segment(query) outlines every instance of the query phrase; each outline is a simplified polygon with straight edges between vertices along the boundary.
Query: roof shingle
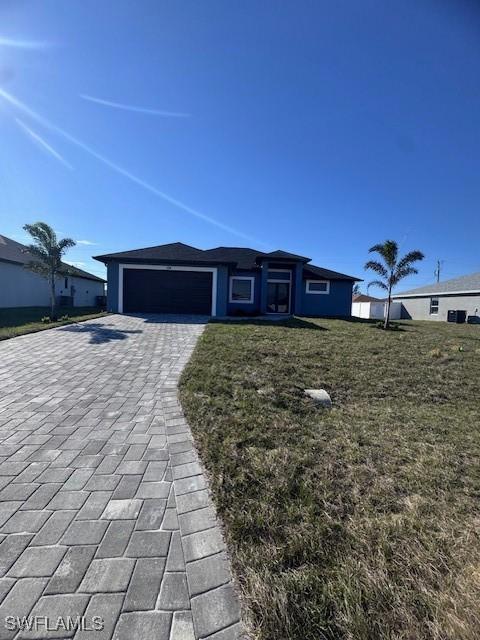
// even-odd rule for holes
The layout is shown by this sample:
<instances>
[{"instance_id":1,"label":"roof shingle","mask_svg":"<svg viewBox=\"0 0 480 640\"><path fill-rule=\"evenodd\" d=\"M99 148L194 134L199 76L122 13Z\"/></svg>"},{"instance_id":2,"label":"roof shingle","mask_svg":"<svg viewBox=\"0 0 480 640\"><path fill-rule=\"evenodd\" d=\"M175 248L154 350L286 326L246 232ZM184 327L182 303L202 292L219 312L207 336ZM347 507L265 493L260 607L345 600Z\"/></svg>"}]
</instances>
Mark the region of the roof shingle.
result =
<instances>
[{"instance_id":1,"label":"roof shingle","mask_svg":"<svg viewBox=\"0 0 480 640\"><path fill-rule=\"evenodd\" d=\"M448 294L464 292L480 292L480 272L474 273L459 277L409 290L400 293L396 293L391 297L398 298L406 296L435 294L448 293Z\"/></svg>"},{"instance_id":2,"label":"roof shingle","mask_svg":"<svg viewBox=\"0 0 480 640\"><path fill-rule=\"evenodd\" d=\"M227 264L234 265L237 269L248 270L258 269L260 260L269 258L278 261L293 261L309 262L309 258L278 250L270 253L266 253L245 247L219 247L203 250L178 242L163 245L97 256L93 258L103 262L114 260L133 260L141 262L155 261L162 262L186 263ZM309 264L303 268L306 277L318 277L329 279L359 281L360 279Z\"/></svg>"}]
</instances>

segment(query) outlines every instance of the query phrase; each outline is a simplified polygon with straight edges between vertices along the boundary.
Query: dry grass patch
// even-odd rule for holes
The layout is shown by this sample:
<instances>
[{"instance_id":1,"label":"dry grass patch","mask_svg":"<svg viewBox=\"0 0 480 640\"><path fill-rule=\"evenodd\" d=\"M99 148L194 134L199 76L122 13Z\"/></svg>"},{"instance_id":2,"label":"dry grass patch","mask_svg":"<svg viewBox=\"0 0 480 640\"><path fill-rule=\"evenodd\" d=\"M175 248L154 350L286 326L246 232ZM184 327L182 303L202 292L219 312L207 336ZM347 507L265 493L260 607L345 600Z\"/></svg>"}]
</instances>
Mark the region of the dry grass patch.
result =
<instances>
[{"instance_id":1,"label":"dry grass patch","mask_svg":"<svg viewBox=\"0 0 480 640\"><path fill-rule=\"evenodd\" d=\"M210 473L215 500L226 527L227 539L254 638L259 640L382 639L421 640L468 640L480 637L480 466L479 396L480 364L480 327L427 323L406 323L399 332L383 332L366 323L329 320L293 321L282 324L212 324L207 327L183 376L181 390L182 401L204 461ZM315 408L302 389L324 387L334 399L332 411Z\"/></svg>"}]
</instances>

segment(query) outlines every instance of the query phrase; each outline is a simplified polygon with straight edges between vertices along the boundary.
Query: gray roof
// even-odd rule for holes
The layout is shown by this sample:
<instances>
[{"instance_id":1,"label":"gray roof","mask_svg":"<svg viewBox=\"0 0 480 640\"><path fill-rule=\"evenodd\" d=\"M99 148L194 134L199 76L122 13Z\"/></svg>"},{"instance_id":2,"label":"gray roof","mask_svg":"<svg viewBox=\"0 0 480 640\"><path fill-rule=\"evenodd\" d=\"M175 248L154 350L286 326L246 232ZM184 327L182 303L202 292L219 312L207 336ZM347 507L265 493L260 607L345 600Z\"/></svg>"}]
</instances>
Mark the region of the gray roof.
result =
<instances>
[{"instance_id":1,"label":"gray roof","mask_svg":"<svg viewBox=\"0 0 480 640\"><path fill-rule=\"evenodd\" d=\"M436 294L438 295L443 293L448 294L478 292L480 292L480 272L475 273L459 277L413 289L400 293L396 293L391 297L400 298L407 296L427 296L430 294Z\"/></svg>"},{"instance_id":2,"label":"gray roof","mask_svg":"<svg viewBox=\"0 0 480 640\"><path fill-rule=\"evenodd\" d=\"M26 246L7 237L0 234L0 261L23 265L36 260L28 251ZM76 267L65 263L62 263L63 270L70 275L100 282L105 282L105 280L103 279Z\"/></svg>"}]
</instances>

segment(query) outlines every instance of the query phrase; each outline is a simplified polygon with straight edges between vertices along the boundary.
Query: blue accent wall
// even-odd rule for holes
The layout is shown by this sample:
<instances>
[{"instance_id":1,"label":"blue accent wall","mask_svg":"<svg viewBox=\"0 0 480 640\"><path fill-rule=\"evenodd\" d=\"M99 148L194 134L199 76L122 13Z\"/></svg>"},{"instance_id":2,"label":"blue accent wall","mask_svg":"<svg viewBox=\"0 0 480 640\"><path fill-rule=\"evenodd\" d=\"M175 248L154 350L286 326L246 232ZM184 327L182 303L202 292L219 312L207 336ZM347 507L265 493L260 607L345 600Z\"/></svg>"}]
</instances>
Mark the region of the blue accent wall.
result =
<instances>
[{"instance_id":1,"label":"blue accent wall","mask_svg":"<svg viewBox=\"0 0 480 640\"><path fill-rule=\"evenodd\" d=\"M109 262L107 265L107 310L110 312L118 312L118 297L119 271L119 267L118 263L114 262Z\"/></svg>"},{"instance_id":2,"label":"blue accent wall","mask_svg":"<svg viewBox=\"0 0 480 640\"><path fill-rule=\"evenodd\" d=\"M217 270L217 307L216 312L217 316L227 316L227 310L228 290L229 282L228 267L224 266L219 266Z\"/></svg>"},{"instance_id":3,"label":"blue accent wall","mask_svg":"<svg viewBox=\"0 0 480 640\"><path fill-rule=\"evenodd\" d=\"M293 288L291 300L292 312L297 315L301 314L302 304L302 293L304 289L305 285L303 278L303 263L297 263L293 273Z\"/></svg>"},{"instance_id":4,"label":"blue accent wall","mask_svg":"<svg viewBox=\"0 0 480 640\"><path fill-rule=\"evenodd\" d=\"M229 271L228 266L217 266L217 316L224 316L233 314L237 311L248 313L265 313L267 298L268 262L264 262L264 267L258 271ZM330 293L325 295L306 294L306 281L302 278L303 265L299 264L292 270L292 314L308 316L351 316L351 306L353 281L330 280ZM249 276L255 278L253 303L229 303L229 275ZM118 297L119 263L110 261L107 266L107 309L111 312L118 312ZM275 273L269 276L277 277Z\"/></svg>"},{"instance_id":5,"label":"blue accent wall","mask_svg":"<svg viewBox=\"0 0 480 640\"><path fill-rule=\"evenodd\" d=\"M289 273L283 271L281 272L270 269L269 268L268 275L268 279L271 280L287 280L291 277L292 271L293 270L289 269Z\"/></svg>"},{"instance_id":6,"label":"blue accent wall","mask_svg":"<svg viewBox=\"0 0 480 640\"><path fill-rule=\"evenodd\" d=\"M228 302L230 296L229 285L229 278L225 299L227 302L227 312L229 315L239 311L247 313L259 313L261 301L261 273L253 271L231 271L230 276L251 277L255 277L254 286L254 299L253 303L232 303Z\"/></svg>"},{"instance_id":7,"label":"blue accent wall","mask_svg":"<svg viewBox=\"0 0 480 640\"><path fill-rule=\"evenodd\" d=\"M260 312L265 315L267 308L267 295L268 275L269 263L266 260L262 262L260 277Z\"/></svg>"},{"instance_id":8,"label":"blue accent wall","mask_svg":"<svg viewBox=\"0 0 480 640\"><path fill-rule=\"evenodd\" d=\"M119 278L119 263L115 262L109 262L107 266L107 310L111 312L118 312ZM228 285L228 267L224 266L219 266L217 270L217 316L223 316L227 315Z\"/></svg>"},{"instance_id":9,"label":"blue accent wall","mask_svg":"<svg viewBox=\"0 0 480 640\"><path fill-rule=\"evenodd\" d=\"M330 280L330 293L322 295L306 293L306 281L304 280L302 284L302 290L301 311L296 314L308 316L351 316L352 293L353 281L335 280Z\"/></svg>"}]
</instances>

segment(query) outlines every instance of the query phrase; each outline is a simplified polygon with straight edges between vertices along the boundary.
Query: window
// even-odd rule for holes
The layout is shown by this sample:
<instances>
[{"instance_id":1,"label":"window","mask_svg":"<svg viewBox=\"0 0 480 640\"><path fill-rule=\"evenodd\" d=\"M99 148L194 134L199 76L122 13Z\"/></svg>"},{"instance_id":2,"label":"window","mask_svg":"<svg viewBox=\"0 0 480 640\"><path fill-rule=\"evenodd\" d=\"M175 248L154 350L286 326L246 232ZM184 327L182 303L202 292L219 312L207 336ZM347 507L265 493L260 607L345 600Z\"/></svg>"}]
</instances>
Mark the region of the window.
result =
<instances>
[{"instance_id":1,"label":"window","mask_svg":"<svg viewBox=\"0 0 480 640\"><path fill-rule=\"evenodd\" d=\"M306 293L311 294L329 294L330 288L330 281L314 280L306 280Z\"/></svg>"},{"instance_id":2,"label":"window","mask_svg":"<svg viewBox=\"0 0 480 640\"><path fill-rule=\"evenodd\" d=\"M242 277L232 276L230 279L230 290L229 303L253 303L254 299L254 277Z\"/></svg>"},{"instance_id":3,"label":"window","mask_svg":"<svg viewBox=\"0 0 480 640\"><path fill-rule=\"evenodd\" d=\"M438 298L431 298L430 301L430 314L432 315L436 315L438 314L439 306L439 302Z\"/></svg>"},{"instance_id":4,"label":"window","mask_svg":"<svg viewBox=\"0 0 480 640\"><path fill-rule=\"evenodd\" d=\"M64 288L67 289L68 287L68 277L65 277L64 282Z\"/></svg>"}]
</instances>

